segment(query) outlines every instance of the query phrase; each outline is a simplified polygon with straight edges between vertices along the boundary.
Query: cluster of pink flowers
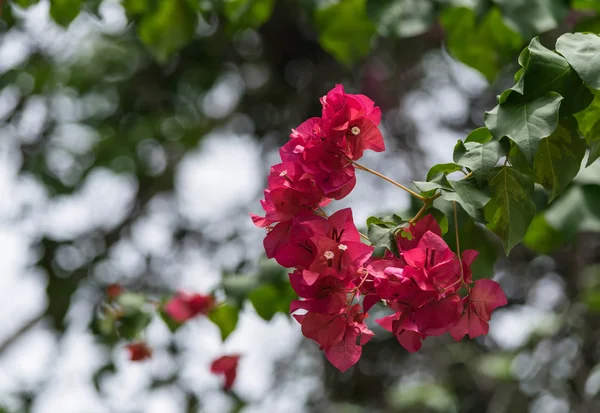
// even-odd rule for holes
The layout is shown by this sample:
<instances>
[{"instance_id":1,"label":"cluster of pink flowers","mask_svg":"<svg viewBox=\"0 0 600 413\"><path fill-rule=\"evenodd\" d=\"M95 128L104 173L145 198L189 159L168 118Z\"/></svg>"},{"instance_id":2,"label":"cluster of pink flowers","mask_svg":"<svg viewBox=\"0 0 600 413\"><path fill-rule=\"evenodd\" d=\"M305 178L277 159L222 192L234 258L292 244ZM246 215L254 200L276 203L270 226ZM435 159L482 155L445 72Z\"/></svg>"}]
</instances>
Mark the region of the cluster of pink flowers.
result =
<instances>
[{"instance_id":1,"label":"cluster of pink flowers","mask_svg":"<svg viewBox=\"0 0 600 413\"><path fill-rule=\"evenodd\" d=\"M486 334L489 328L488 323L491 313L494 309L507 303L506 297L500 287L495 281L484 279L473 282L470 266L479 253L474 250L463 251L460 260L441 237L441 229L433 216L428 215L416 224L402 230L397 239L400 257L388 256L380 260L374 260L367 265L368 277L362 288L364 295L363 305L366 311L379 300L384 300L389 308L393 309L396 313L375 321L384 328L393 333L401 345L411 353L420 349L422 340L429 336L438 336L448 332L459 342L467 333L472 338ZM464 297L458 293L464 288Z\"/></svg>"},{"instance_id":2,"label":"cluster of pink flowers","mask_svg":"<svg viewBox=\"0 0 600 413\"><path fill-rule=\"evenodd\" d=\"M363 95L346 94L342 86L338 85L321 99L323 116L308 120L292 131L291 140L280 149L282 162L271 168L262 206L266 213L265 217L251 215L256 226L268 228L264 243L267 256L274 259L282 266L296 269L289 275L291 285L301 299L292 302L290 311L301 325L303 335L318 343L329 361L343 372L359 361L363 347L374 335L364 322L368 312L375 303L383 301L396 313L375 321L391 332L408 351L417 351L423 338L450 332L458 341L467 333L472 337L487 333L490 314L493 309L506 303L506 299L497 283L489 280L476 281L472 288L470 265L477 255L476 251L465 251L460 260L443 240L437 223L431 215L400 231L397 239L400 257L388 253L381 259L372 258L373 247L362 243L350 209L343 209L327 217L321 208L334 199L341 199L350 193L356 182L354 162L368 149L380 152L385 149L382 135L378 128L381 113L372 100ZM459 292L464 286L467 293L462 298ZM362 306L354 300L363 296Z\"/></svg>"}]
</instances>

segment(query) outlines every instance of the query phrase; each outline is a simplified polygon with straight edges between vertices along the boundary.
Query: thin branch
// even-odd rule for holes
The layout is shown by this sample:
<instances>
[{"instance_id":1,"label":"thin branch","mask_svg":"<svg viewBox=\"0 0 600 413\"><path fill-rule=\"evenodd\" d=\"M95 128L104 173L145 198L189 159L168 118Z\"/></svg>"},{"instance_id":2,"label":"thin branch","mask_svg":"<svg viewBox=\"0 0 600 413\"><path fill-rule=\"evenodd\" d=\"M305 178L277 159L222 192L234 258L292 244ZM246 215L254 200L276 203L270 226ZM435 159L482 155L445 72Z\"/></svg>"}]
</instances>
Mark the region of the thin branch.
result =
<instances>
[{"instance_id":1,"label":"thin branch","mask_svg":"<svg viewBox=\"0 0 600 413\"><path fill-rule=\"evenodd\" d=\"M461 282L462 281L464 284L464 274L461 255L459 239L458 221L457 212L456 201L453 201L454 217L456 241L457 256L459 261Z\"/></svg>"},{"instance_id":2,"label":"thin branch","mask_svg":"<svg viewBox=\"0 0 600 413\"><path fill-rule=\"evenodd\" d=\"M25 334L30 330L39 322L45 318L46 314L43 312L35 317L25 324L4 341L5 342L0 343L0 354L1 354L17 341Z\"/></svg>"},{"instance_id":3,"label":"thin branch","mask_svg":"<svg viewBox=\"0 0 600 413\"><path fill-rule=\"evenodd\" d=\"M425 201L425 198L414 191L401 184L386 176L380 173L362 165L357 163L349 158L345 158L350 162L358 169L368 172L378 177L387 181L400 188L422 201Z\"/></svg>"}]
</instances>

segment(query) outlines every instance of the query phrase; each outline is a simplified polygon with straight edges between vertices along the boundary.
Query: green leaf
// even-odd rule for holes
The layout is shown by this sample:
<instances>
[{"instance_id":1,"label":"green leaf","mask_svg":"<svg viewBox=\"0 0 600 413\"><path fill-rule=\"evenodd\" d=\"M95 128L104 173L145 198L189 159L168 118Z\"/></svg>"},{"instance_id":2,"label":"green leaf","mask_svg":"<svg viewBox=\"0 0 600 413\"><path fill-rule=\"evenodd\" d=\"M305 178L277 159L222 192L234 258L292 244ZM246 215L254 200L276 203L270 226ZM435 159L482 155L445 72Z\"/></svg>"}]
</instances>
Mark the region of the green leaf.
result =
<instances>
[{"instance_id":1,"label":"green leaf","mask_svg":"<svg viewBox=\"0 0 600 413\"><path fill-rule=\"evenodd\" d=\"M387 225L379 223L369 225L367 235L372 245L376 247L383 247L391 251L393 254L398 255L397 242L396 243L395 232L403 225Z\"/></svg>"},{"instance_id":2,"label":"green leaf","mask_svg":"<svg viewBox=\"0 0 600 413\"><path fill-rule=\"evenodd\" d=\"M567 33L558 38L556 45L556 50L563 55L585 83L589 86L595 89L600 89L600 36L592 33Z\"/></svg>"},{"instance_id":3,"label":"green leaf","mask_svg":"<svg viewBox=\"0 0 600 413\"><path fill-rule=\"evenodd\" d=\"M366 222L366 226L368 227L373 224L378 224L390 227L395 227L395 226L404 222L400 216L393 214L394 215L383 217L378 217L372 216L368 218Z\"/></svg>"},{"instance_id":4,"label":"green leaf","mask_svg":"<svg viewBox=\"0 0 600 413\"><path fill-rule=\"evenodd\" d=\"M266 284L250 292L248 297L259 316L268 321L272 319L279 309L278 300L279 302L279 291L273 285Z\"/></svg>"},{"instance_id":5,"label":"green leaf","mask_svg":"<svg viewBox=\"0 0 600 413\"><path fill-rule=\"evenodd\" d=\"M573 0L571 5L573 9L578 10L596 10L594 11L600 12L600 3L596 0Z\"/></svg>"},{"instance_id":6,"label":"green leaf","mask_svg":"<svg viewBox=\"0 0 600 413\"><path fill-rule=\"evenodd\" d=\"M566 241L564 234L560 231L555 229L548 224L543 214L537 214L530 225L526 234L523 240L524 245L529 248L540 254L549 254L561 247Z\"/></svg>"},{"instance_id":7,"label":"green leaf","mask_svg":"<svg viewBox=\"0 0 600 413\"><path fill-rule=\"evenodd\" d=\"M464 142L466 143L473 142L482 144L487 142L494 138L493 136L487 127L481 127L472 131L467 137Z\"/></svg>"},{"instance_id":8,"label":"green leaf","mask_svg":"<svg viewBox=\"0 0 600 413\"><path fill-rule=\"evenodd\" d=\"M369 20L366 11L366 0L342 0L324 8L316 9L315 19L319 35L319 41L324 50L330 53L338 60L346 65L350 65L368 54L371 48L371 39L377 27Z\"/></svg>"},{"instance_id":9,"label":"green leaf","mask_svg":"<svg viewBox=\"0 0 600 413\"><path fill-rule=\"evenodd\" d=\"M172 55L178 52L192 40L195 33L197 22L197 12L185 0L159 0L158 7L151 12L144 14L138 25L138 34L141 40L148 48L159 63L166 63ZM172 23L177 21L177 25Z\"/></svg>"},{"instance_id":10,"label":"green leaf","mask_svg":"<svg viewBox=\"0 0 600 413\"><path fill-rule=\"evenodd\" d=\"M485 113L484 120L486 125L496 139L506 136L512 140L519 148L529 163L532 164L534 155L537 151L540 140L550 135L556 128L558 121L560 104L563 98L558 93L550 92L544 96L529 102L514 102L498 105L490 111Z\"/></svg>"},{"instance_id":11,"label":"green leaf","mask_svg":"<svg viewBox=\"0 0 600 413\"><path fill-rule=\"evenodd\" d=\"M413 183L418 190L420 191L423 196L427 198L433 196L438 189L443 189L452 190L448 183L446 178L442 175L444 181L437 181L439 180L429 182L423 181L413 181Z\"/></svg>"},{"instance_id":12,"label":"green leaf","mask_svg":"<svg viewBox=\"0 0 600 413\"><path fill-rule=\"evenodd\" d=\"M585 154L586 148L585 141L578 129L577 122L573 117L562 119L554 133L540 142L539 149L535 156L534 161L535 180L550 192L549 203L553 200L569 185L580 169L582 160Z\"/></svg>"},{"instance_id":13,"label":"green leaf","mask_svg":"<svg viewBox=\"0 0 600 413\"><path fill-rule=\"evenodd\" d=\"M533 165L530 165L527 159L515 144L513 143L510 150L509 155L509 164L520 172L528 175L532 177L534 176Z\"/></svg>"},{"instance_id":14,"label":"green leaf","mask_svg":"<svg viewBox=\"0 0 600 413\"><path fill-rule=\"evenodd\" d=\"M117 303L123 308L123 315L117 320L117 329L120 336L126 339L131 340L136 339L139 335L146 327L150 322L152 318L152 313L146 302L145 296L141 294L129 293L124 293L117 298Z\"/></svg>"},{"instance_id":15,"label":"green leaf","mask_svg":"<svg viewBox=\"0 0 600 413\"><path fill-rule=\"evenodd\" d=\"M555 29L563 21L569 12L569 8L567 2L563 0L494 0L496 4L500 7L506 21L520 32L525 38L530 38L537 34L543 33Z\"/></svg>"},{"instance_id":16,"label":"green leaf","mask_svg":"<svg viewBox=\"0 0 600 413\"><path fill-rule=\"evenodd\" d=\"M230 27L237 29L255 28L259 27L269 19L272 13L275 0L226 0L224 6L224 11L229 23Z\"/></svg>"},{"instance_id":17,"label":"green leaf","mask_svg":"<svg viewBox=\"0 0 600 413\"><path fill-rule=\"evenodd\" d=\"M435 10L434 5L431 1L413 0L377 0L377 1L367 1L367 10L369 15L377 25L377 30L380 35L384 37L399 37L399 38L416 36L424 33L429 30L435 19Z\"/></svg>"},{"instance_id":18,"label":"green leaf","mask_svg":"<svg viewBox=\"0 0 600 413\"><path fill-rule=\"evenodd\" d=\"M14 4L22 8L27 8L40 2L38 1L40 0L13 0L13 4ZM6 4L10 3L7 0Z\"/></svg>"},{"instance_id":19,"label":"green leaf","mask_svg":"<svg viewBox=\"0 0 600 413\"><path fill-rule=\"evenodd\" d=\"M587 166L591 165L600 155L600 91L595 91L595 98L591 105L589 106L583 111L575 115L578 122L579 128L585 137L587 143L590 148L590 153L587 162Z\"/></svg>"},{"instance_id":20,"label":"green leaf","mask_svg":"<svg viewBox=\"0 0 600 413\"><path fill-rule=\"evenodd\" d=\"M237 325L239 314L239 310L238 308L226 303L224 303L209 313L208 318L215 324L219 327L221 334L222 340L225 341L230 334L234 331Z\"/></svg>"},{"instance_id":21,"label":"green leaf","mask_svg":"<svg viewBox=\"0 0 600 413\"><path fill-rule=\"evenodd\" d=\"M435 173L432 172L438 165L435 166L429 171L428 176L429 181L426 182L422 181L413 181L416 188L420 191L423 196L427 198L433 196L438 189L452 190L452 188L448 182L446 175L443 171L443 169L450 170L454 169L454 167L446 167L443 165L452 165L450 164L441 164L440 168L441 172Z\"/></svg>"},{"instance_id":22,"label":"green leaf","mask_svg":"<svg viewBox=\"0 0 600 413\"><path fill-rule=\"evenodd\" d=\"M227 297L239 307L240 307L251 291L261 285L261 282L258 277L250 275L224 274L222 278L222 287Z\"/></svg>"},{"instance_id":23,"label":"green leaf","mask_svg":"<svg viewBox=\"0 0 600 413\"><path fill-rule=\"evenodd\" d=\"M54 21L61 26L66 27L78 16L81 10L82 4L82 0L52 0L50 6L50 14Z\"/></svg>"},{"instance_id":24,"label":"green leaf","mask_svg":"<svg viewBox=\"0 0 600 413\"><path fill-rule=\"evenodd\" d=\"M505 156L506 152L499 141L488 141L484 144L476 142L465 142L459 141L455 147L453 157L456 163L465 167L472 171L476 182L481 185L488 175L491 170L495 167L501 157ZM489 137L493 136L488 132Z\"/></svg>"},{"instance_id":25,"label":"green leaf","mask_svg":"<svg viewBox=\"0 0 600 413\"><path fill-rule=\"evenodd\" d=\"M266 284L250 292L248 297L259 316L268 321L272 319L277 312L287 314L289 311L290 302L296 298L296 293L290 288L289 284L283 288L279 289L270 284Z\"/></svg>"},{"instance_id":26,"label":"green leaf","mask_svg":"<svg viewBox=\"0 0 600 413\"><path fill-rule=\"evenodd\" d=\"M473 275L474 279L485 278L490 278L493 274L493 267L496 262L499 251L499 244L493 234L483 226L478 224L459 206L457 210L459 235L461 250L474 249L479 252L477 259L473 262L472 267ZM434 205L442 211L448 218L448 231L443 237L453 251L456 251L456 238L453 207L452 202L439 198L434 201Z\"/></svg>"},{"instance_id":27,"label":"green leaf","mask_svg":"<svg viewBox=\"0 0 600 413\"><path fill-rule=\"evenodd\" d=\"M547 254L555 251L563 245L576 239L576 235L581 231L591 231L600 232L600 213L597 206L600 201L600 187L596 185L588 185L582 186L574 185L553 203L546 211L537 215L532 223L524 240L525 245L539 253Z\"/></svg>"},{"instance_id":28,"label":"green leaf","mask_svg":"<svg viewBox=\"0 0 600 413\"><path fill-rule=\"evenodd\" d=\"M590 165L596 160L600 157L600 140L592 143L590 147L590 150L587 162L588 167ZM600 128L595 132L600 135Z\"/></svg>"},{"instance_id":29,"label":"green leaf","mask_svg":"<svg viewBox=\"0 0 600 413\"><path fill-rule=\"evenodd\" d=\"M460 204L467 213L474 219L482 222L484 221L483 210L484 206L489 202L490 198L487 194L479 190L471 180L454 181L450 180L449 183L454 192L443 190L441 197L446 200L451 201L455 201Z\"/></svg>"},{"instance_id":30,"label":"green leaf","mask_svg":"<svg viewBox=\"0 0 600 413\"><path fill-rule=\"evenodd\" d=\"M561 95L565 99L561 102L560 115L565 116L579 112L589 105L593 99L593 95L585 86L576 72L569 64L566 59L557 53L546 48L540 44L538 38L534 38L519 56L519 62L523 68L519 74L517 84L503 93L499 100L500 104L507 102L530 101L541 97L552 91Z\"/></svg>"},{"instance_id":31,"label":"green leaf","mask_svg":"<svg viewBox=\"0 0 600 413\"><path fill-rule=\"evenodd\" d=\"M175 333L183 324L176 321L171 318L164 310L164 309L159 310L159 314L161 318L171 333Z\"/></svg>"},{"instance_id":32,"label":"green leaf","mask_svg":"<svg viewBox=\"0 0 600 413\"><path fill-rule=\"evenodd\" d=\"M488 227L499 236L503 243L507 255L513 247L519 243L525 235L529 225L535 215L536 208L531 198L534 186L533 180L528 176L508 166L495 168L488 179L491 190L491 199L484 209L485 218L488 222Z\"/></svg>"},{"instance_id":33,"label":"green leaf","mask_svg":"<svg viewBox=\"0 0 600 413\"><path fill-rule=\"evenodd\" d=\"M435 219L440 227L442 235L443 235L447 233L449 228L448 229L449 223L448 218L445 213L438 209L433 207L430 207L426 210L425 215L431 214Z\"/></svg>"},{"instance_id":34,"label":"green leaf","mask_svg":"<svg viewBox=\"0 0 600 413\"><path fill-rule=\"evenodd\" d=\"M443 164L437 164L432 167L429 171L427 175L427 181L430 181L440 174L447 174L459 171L462 171L463 168L455 163L445 163Z\"/></svg>"},{"instance_id":35,"label":"green leaf","mask_svg":"<svg viewBox=\"0 0 600 413\"><path fill-rule=\"evenodd\" d=\"M482 73L488 81L492 82L503 67L512 61L521 48L522 42L521 36L505 24L501 14L497 8L492 8L485 16L482 21L478 22L475 12L467 8L451 8L444 11L440 17L440 21L446 32L446 43L449 53L459 60Z\"/></svg>"}]
</instances>

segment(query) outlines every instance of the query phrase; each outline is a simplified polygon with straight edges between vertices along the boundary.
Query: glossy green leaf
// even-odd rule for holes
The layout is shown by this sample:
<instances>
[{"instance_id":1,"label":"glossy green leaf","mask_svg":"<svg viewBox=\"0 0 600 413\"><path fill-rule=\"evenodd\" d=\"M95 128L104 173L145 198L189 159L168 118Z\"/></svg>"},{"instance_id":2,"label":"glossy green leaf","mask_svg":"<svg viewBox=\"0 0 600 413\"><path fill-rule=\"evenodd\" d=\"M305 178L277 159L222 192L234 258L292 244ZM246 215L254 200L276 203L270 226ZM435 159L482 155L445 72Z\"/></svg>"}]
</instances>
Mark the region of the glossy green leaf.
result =
<instances>
[{"instance_id":1,"label":"glossy green leaf","mask_svg":"<svg viewBox=\"0 0 600 413\"><path fill-rule=\"evenodd\" d=\"M152 53L158 62L162 63L166 63L171 56L178 52L192 40L195 33L197 22L197 12L191 7L189 3L183 0L159 0L158 7L151 12L144 14L138 25L138 35L142 41ZM175 20L178 24L172 24Z\"/></svg>"},{"instance_id":2,"label":"glossy green leaf","mask_svg":"<svg viewBox=\"0 0 600 413\"><path fill-rule=\"evenodd\" d=\"M435 8L433 2L418 0L378 0L376 1L367 1L367 7L368 13L377 25L377 30L380 35L386 37L410 37L420 35L428 30L435 20Z\"/></svg>"},{"instance_id":3,"label":"glossy green leaf","mask_svg":"<svg viewBox=\"0 0 600 413\"><path fill-rule=\"evenodd\" d=\"M523 102L519 101L498 105L490 111L485 113L484 122L495 138L499 139L505 136L509 137L519 148L527 160L531 165L541 140L553 133L558 123L560 105L563 98L558 93L550 92L544 96L529 102Z\"/></svg>"},{"instance_id":4,"label":"glossy green leaf","mask_svg":"<svg viewBox=\"0 0 600 413\"><path fill-rule=\"evenodd\" d=\"M479 22L473 10L463 7L446 9L439 19L446 32L446 42L449 53L459 60L482 73L490 82L494 80L499 72L504 66L512 61L521 48L522 40L520 35L504 23L501 14L497 8L492 8Z\"/></svg>"},{"instance_id":5,"label":"glossy green leaf","mask_svg":"<svg viewBox=\"0 0 600 413\"><path fill-rule=\"evenodd\" d=\"M490 199L488 195L478 189L472 180L467 180L455 181L449 180L449 183L453 190L453 191L442 190L442 198L451 201L455 201L460 204L463 208L474 220L484 222L483 207L487 204Z\"/></svg>"},{"instance_id":6,"label":"glossy green leaf","mask_svg":"<svg viewBox=\"0 0 600 413\"><path fill-rule=\"evenodd\" d=\"M488 175L491 170L495 167L501 157L505 156L506 152L500 142L495 140L484 143L472 142L465 142L459 141L455 147L453 157L455 162L471 170L476 181L481 185ZM488 131L489 137L493 136Z\"/></svg>"},{"instance_id":7,"label":"glossy green leaf","mask_svg":"<svg viewBox=\"0 0 600 413\"><path fill-rule=\"evenodd\" d=\"M255 28L260 26L266 22L271 16L275 2L275 0L227 0L224 4L224 12L230 26L236 29Z\"/></svg>"},{"instance_id":8,"label":"glossy green leaf","mask_svg":"<svg viewBox=\"0 0 600 413\"><path fill-rule=\"evenodd\" d=\"M81 0L52 0L50 6L50 14L53 20L58 24L65 27L69 25L80 13L83 1Z\"/></svg>"},{"instance_id":9,"label":"glossy green leaf","mask_svg":"<svg viewBox=\"0 0 600 413\"><path fill-rule=\"evenodd\" d=\"M551 91L556 92L563 97L560 109L561 117L579 112L589 105L593 99L593 95L585 86L575 70L570 66L568 61L561 55L542 46L537 38L534 38L519 56L519 63L523 68L520 72L516 85L506 91L500 96L499 104L505 103L528 101L542 97Z\"/></svg>"},{"instance_id":10,"label":"glossy green leaf","mask_svg":"<svg viewBox=\"0 0 600 413\"><path fill-rule=\"evenodd\" d=\"M438 164L431 167L427 174L427 181L431 181L433 179L439 174L447 174L455 172L462 171L463 168L455 163L445 163L443 164Z\"/></svg>"},{"instance_id":11,"label":"glossy green leaf","mask_svg":"<svg viewBox=\"0 0 600 413\"><path fill-rule=\"evenodd\" d=\"M397 246L395 235L396 231L403 225L388 225L381 223L377 223L369 225L367 235L372 245L376 247L381 247L385 248L389 250L397 256L398 251Z\"/></svg>"},{"instance_id":12,"label":"glossy green leaf","mask_svg":"<svg viewBox=\"0 0 600 413\"><path fill-rule=\"evenodd\" d=\"M220 329L222 340L225 341L230 334L234 331L237 325L239 314L239 309L236 307L226 303L224 303L209 313L208 318Z\"/></svg>"},{"instance_id":13,"label":"glossy green leaf","mask_svg":"<svg viewBox=\"0 0 600 413\"><path fill-rule=\"evenodd\" d=\"M569 11L568 3L563 0L493 0L501 9L505 19L508 23L516 28L525 38L530 38L537 34L546 32L557 28L567 15Z\"/></svg>"},{"instance_id":14,"label":"glossy green leaf","mask_svg":"<svg viewBox=\"0 0 600 413\"><path fill-rule=\"evenodd\" d=\"M368 54L371 48L371 40L376 30L375 26L369 19L366 12L366 0L344 0L316 10L315 19L319 35L319 41L324 50L330 53L338 60L346 65L350 65Z\"/></svg>"},{"instance_id":15,"label":"glossy green leaf","mask_svg":"<svg viewBox=\"0 0 600 413\"><path fill-rule=\"evenodd\" d=\"M485 218L488 222L487 226L501 238L507 255L513 247L521 241L527 232L528 227L535 215L536 209L531 197L534 186L533 180L527 175L521 173L514 168L506 166L499 167L492 171L488 179L491 190L491 199L484 209Z\"/></svg>"},{"instance_id":16,"label":"glossy green leaf","mask_svg":"<svg viewBox=\"0 0 600 413\"><path fill-rule=\"evenodd\" d=\"M433 196L439 189L443 189L452 190L448 182L448 181L444 175L438 175L438 179L434 179L433 181L413 181L413 183L423 196L427 198Z\"/></svg>"},{"instance_id":17,"label":"glossy green leaf","mask_svg":"<svg viewBox=\"0 0 600 413\"><path fill-rule=\"evenodd\" d=\"M556 43L556 50L563 55L585 83L589 86L595 89L600 89L600 36L592 33L568 33L560 36Z\"/></svg>"},{"instance_id":18,"label":"glossy green leaf","mask_svg":"<svg viewBox=\"0 0 600 413\"><path fill-rule=\"evenodd\" d=\"M402 218L395 214L391 215L393 216L380 217L370 216L366 221L366 226L368 227L373 224L378 224L386 226L392 226L392 227L402 223L403 222Z\"/></svg>"},{"instance_id":19,"label":"glossy green leaf","mask_svg":"<svg viewBox=\"0 0 600 413\"><path fill-rule=\"evenodd\" d=\"M547 138L543 138L534 159L534 164L535 178L536 182L544 186L550 193L549 201L553 200L569 185L580 169L582 160L585 154L586 148L586 143L578 129L577 122L573 117L562 119L555 131Z\"/></svg>"},{"instance_id":20,"label":"glossy green leaf","mask_svg":"<svg viewBox=\"0 0 600 413\"><path fill-rule=\"evenodd\" d=\"M471 142L479 143L483 144L493 139L493 136L487 127L481 127L472 131L467 137L464 142L466 143Z\"/></svg>"},{"instance_id":21,"label":"glossy green leaf","mask_svg":"<svg viewBox=\"0 0 600 413\"><path fill-rule=\"evenodd\" d=\"M587 166L591 165L600 155L600 91L595 91L595 98L591 105L589 106L583 111L575 115L578 122L579 128L583 134L590 149L590 153L587 162Z\"/></svg>"}]
</instances>

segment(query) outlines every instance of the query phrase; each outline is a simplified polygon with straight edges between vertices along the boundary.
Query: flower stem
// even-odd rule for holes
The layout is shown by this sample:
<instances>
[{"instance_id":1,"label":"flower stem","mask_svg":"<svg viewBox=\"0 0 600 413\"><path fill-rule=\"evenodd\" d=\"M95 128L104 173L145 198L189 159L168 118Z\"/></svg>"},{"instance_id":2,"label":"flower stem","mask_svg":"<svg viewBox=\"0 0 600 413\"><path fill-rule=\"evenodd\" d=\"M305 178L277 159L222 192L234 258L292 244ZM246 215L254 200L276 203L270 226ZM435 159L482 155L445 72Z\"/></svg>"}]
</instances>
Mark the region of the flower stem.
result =
<instances>
[{"instance_id":1,"label":"flower stem","mask_svg":"<svg viewBox=\"0 0 600 413\"><path fill-rule=\"evenodd\" d=\"M424 204L414 217L408 222L411 224L413 224L419 220L426 211L429 206L433 203L433 201L441 196L441 192L438 192L432 196L428 198L423 199ZM461 180L469 179L473 176L473 172L470 172L464 176Z\"/></svg>"},{"instance_id":2,"label":"flower stem","mask_svg":"<svg viewBox=\"0 0 600 413\"><path fill-rule=\"evenodd\" d=\"M459 263L460 269L460 278L464 286L464 273L461 255L459 239L458 220L457 212L456 201L453 201L455 231L456 239L456 243L457 255Z\"/></svg>"},{"instance_id":3,"label":"flower stem","mask_svg":"<svg viewBox=\"0 0 600 413\"><path fill-rule=\"evenodd\" d=\"M415 216L410 220L408 221L411 225L418 221L426 211L427 209L430 205L433 199L434 198L430 198L425 200L422 206Z\"/></svg>"},{"instance_id":4,"label":"flower stem","mask_svg":"<svg viewBox=\"0 0 600 413\"><path fill-rule=\"evenodd\" d=\"M410 194L415 197L424 202L425 198L414 191L401 184L386 176L380 173L362 165L348 158L345 158L350 162L358 169L368 172L380 178L385 180L402 189Z\"/></svg>"},{"instance_id":5,"label":"flower stem","mask_svg":"<svg viewBox=\"0 0 600 413\"><path fill-rule=\"evenodd\" d=\"M366 271L364 276L359 284L359 285L352 289L351 296L347 304L347 308L346 312L349 312L350 308L355 297L357 293L362 286L363 284L366 280L369 274L368 271L364 270Z\"/></svg>"}]
</instances>

